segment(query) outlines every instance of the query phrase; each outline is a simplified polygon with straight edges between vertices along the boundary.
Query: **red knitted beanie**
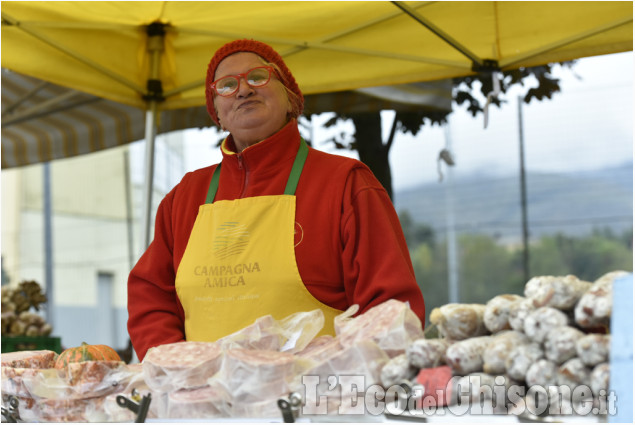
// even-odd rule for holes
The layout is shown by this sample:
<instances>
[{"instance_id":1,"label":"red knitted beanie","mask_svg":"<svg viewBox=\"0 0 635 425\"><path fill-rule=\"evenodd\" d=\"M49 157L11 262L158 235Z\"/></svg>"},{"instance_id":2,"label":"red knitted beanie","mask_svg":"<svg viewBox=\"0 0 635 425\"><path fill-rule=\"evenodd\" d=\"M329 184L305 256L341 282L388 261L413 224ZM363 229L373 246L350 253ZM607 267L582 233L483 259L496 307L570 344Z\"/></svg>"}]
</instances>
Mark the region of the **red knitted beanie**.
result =
<instances>
[{"instance_id":1,"label":"red knitted beanie","mask_svg":"<svg viewBox=\"0 0 635 425\"><path fill-rule=\"evenodd\" d=\"M218 49L212 58L208 66L205 90L207 111L216 124L220 125L214 106L214 91L211 87L217 67L222 60L231 55L238 52L251 52L258 55L268 62L276 65L280 72L276 72L283 85L298 96L289 96L289 99L292 104L292 111L294 111L294 118L300 115L303 109L304 101L302 93L293 76L281 57L273 48L266 44L258 41L247 39L242 39L230 42Z\"/></svg>"}]
</instances>

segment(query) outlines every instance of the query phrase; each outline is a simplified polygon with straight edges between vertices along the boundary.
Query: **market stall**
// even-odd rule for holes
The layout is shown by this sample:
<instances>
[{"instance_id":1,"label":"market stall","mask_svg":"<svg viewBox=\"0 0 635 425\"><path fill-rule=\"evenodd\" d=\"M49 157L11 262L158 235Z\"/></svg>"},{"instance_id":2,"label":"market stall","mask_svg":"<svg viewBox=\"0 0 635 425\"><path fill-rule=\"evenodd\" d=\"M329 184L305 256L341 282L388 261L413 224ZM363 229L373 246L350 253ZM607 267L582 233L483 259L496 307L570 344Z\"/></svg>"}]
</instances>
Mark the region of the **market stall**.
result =
<instances>
[{"instance_id":1,"label":"market stall","mask_svg":"<svg viewBox=\"0 0 635 425\"><path fill-rule=\"evenodd\" d=\"M355 317L356 305L335 319L336 336L316 336L325 322L320 310L295 314L280 321L266 315L247 327L215 342L182 342L153 347L140 364L126 364L107 346L85 344L58 354L51 350L20 351L2 354L3 419L36 422L118 422L179 420L190 421L265 420L269 422L370 422L471 420L537 422L613 422L615 418L628 422L632 421L632 382L625 384L615 376L614 362L620 362L620 375L632 368L632 322L622 319L616 324L615 317L632 317L632 273L620 271L605 274L592 283L571 276L536 276L526 283L523 294L500 294L485 304L447 304L428 312L432 327L424 331L421 322L404 302L389 300Z\"/></svg>"}]
</instances>

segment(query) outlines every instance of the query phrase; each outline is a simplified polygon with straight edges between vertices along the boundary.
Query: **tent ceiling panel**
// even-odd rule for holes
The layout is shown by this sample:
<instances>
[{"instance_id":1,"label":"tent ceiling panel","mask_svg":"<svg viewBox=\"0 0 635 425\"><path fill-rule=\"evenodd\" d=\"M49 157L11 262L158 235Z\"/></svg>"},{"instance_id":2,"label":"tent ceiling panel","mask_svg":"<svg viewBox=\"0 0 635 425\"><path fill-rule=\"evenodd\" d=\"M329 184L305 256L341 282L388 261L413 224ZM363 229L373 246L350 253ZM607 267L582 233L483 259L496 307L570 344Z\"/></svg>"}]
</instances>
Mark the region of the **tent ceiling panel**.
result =
<instances>
[{"instance_id":1,"label":"tent ceiling panel","mask_svg":"<svg viewBox=\"0 0 635 425\"><path fill-rule=\"evenodd\" d=\"M228 40L241 37L254 38L270 43L285 56L303 91L308 94L414 82L469 75L475 62L493 58L502 67L522 67L589 56L632 50L632 2L389 2L383 1L289 2L71 2L45 2L17 1L2 3L2 67L131 106L143 107L150 64L147 48L147 26L156 21L166 24L159 75L166 98L159 106L162 110L204 105L204 76L207 64L214 51ZM447 40L452 40L466 49L459 51Z\"/></svg>"}]
</instances>

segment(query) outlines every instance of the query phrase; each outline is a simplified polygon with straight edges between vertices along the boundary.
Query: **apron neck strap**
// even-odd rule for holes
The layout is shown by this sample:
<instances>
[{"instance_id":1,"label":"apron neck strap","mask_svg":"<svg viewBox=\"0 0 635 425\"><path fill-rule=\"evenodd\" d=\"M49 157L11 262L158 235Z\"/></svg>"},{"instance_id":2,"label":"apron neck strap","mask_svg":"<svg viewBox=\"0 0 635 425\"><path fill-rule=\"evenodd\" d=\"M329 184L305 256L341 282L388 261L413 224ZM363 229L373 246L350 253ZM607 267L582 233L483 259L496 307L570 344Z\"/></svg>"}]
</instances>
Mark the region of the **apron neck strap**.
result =
<instances>
[{"instance_id":1,"label":"apron neck strap","mask_svg":"<svg viewBox=\"0 0 635 425\"><path fill-rule=\"evenodd\" d=\"M303 169L304 164L308 155L308 147L304 139L301 139L298 151L295 158L284 192L285 195L294 195ZM216 168L213 174L208 190L206 201L207 204L213 203L217 191L219 186L220 171L222 163L220 163Z\"/></svg>"}]
</instances>

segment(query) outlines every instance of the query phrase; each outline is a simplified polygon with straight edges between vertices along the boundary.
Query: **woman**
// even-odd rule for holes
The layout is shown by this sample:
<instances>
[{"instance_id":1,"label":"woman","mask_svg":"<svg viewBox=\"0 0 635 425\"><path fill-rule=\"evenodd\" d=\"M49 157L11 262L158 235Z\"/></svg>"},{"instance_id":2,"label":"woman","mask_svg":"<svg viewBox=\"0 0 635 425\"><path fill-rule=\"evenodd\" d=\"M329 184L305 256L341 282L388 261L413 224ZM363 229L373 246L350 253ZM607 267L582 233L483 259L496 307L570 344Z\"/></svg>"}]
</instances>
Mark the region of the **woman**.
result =
<instances>
[{"instance_id":1,"label":"woman","mask_svg":"<svg viewBox=\"0 0 635 425\"><path fill-rule=\"evenodd\" d=\"M221 163L186 174L183 179L161 202L156 217L154 239L131 272L128 283L129 333L139 360L153 346L185 340L213 341L230 334L269 314L278 320L298 311L322 310L325 317L324 333L333 334L333 317L357 303L362 311L392 298L406 301L423 322L425 313L423 298L415 279L407 247L396 213L386 192L367 167L359 161L313 150L301 139L296 120L303 108L302 92L279 54L266 44L252 40L236 40L220 48L209 63L206 84L207 109L214 121L230 134L221 145L223 158Z\"/></svg>"}]
</instances>

